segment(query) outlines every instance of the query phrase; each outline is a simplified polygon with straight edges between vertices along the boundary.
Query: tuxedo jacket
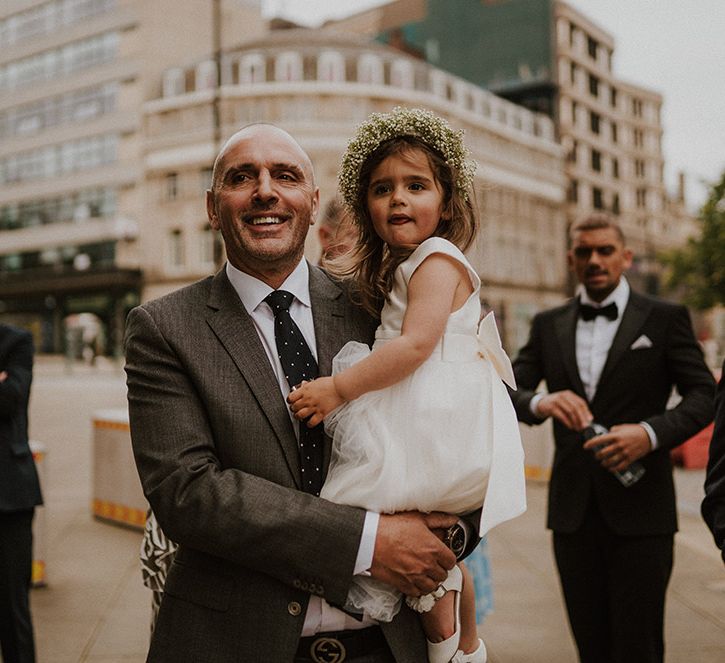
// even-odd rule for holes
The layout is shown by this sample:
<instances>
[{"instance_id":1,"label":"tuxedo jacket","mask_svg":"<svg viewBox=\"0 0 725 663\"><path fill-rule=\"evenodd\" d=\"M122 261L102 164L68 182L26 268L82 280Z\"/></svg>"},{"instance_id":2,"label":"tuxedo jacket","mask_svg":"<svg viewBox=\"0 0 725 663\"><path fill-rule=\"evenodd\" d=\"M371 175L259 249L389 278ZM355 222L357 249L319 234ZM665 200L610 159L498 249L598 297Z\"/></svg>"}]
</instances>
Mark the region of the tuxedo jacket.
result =
<instances>
[{"instance_id":1,"label":"tuxedo jacket","mask_svg":"<svg viewBox=\"0 0 725 663\"><path fill-rule=\"evenodd\" d=\"M31 334L23 330L0 323L0 371L8 374L7 378L0 383L0 512L14 512L31 509L42 502L37 472L28 442L27 423L27 411L32 377L33 345Z\"/></svg>"},{"instance_id":2,"label":"tuxedo jacket","mask_svg":"<svg viewBox=\"0 0 725 663\"><path fill-rule=\"evenodd\" d=\"M364 510L334 504L301 491L297 439L274 373L250 316L222 270L215 276L137 308L128 315L126 338L126 365L132 445L144 492L164 532L180 546L169 573L149 655L149 661L210 663L293 660L310 595L315 593L335 605L343 605L352 577L364 520ZM376 321L349 303L346 294L318 268L310 266L310 289L320 375L330 374L332 358L347 340L372 341ZM417 663L425 659L425 641L416 616L405 607L383 630L398 661ZM329 463L330 447L327 439L325 466Z\"/></svg>"},{"instance_id":3,"label":"tuxedo jacket","mask_svg":"<svg viewBox=\"0 0 725 663\"><path fill-rule=\"evenodd\" d=\"M530 338L513 363L518 389L512 396L519 420L532 425L542 422L530 411L530 402L541 380L545 381L548 393L570 389L587 401L595 421L609 428L616 424L647 422L657 434L658 447L640 460L647 471L641 480L631 487L623 487L613 474L603 468L590 451L582 449L583 436L554 420L555 450L549 488L548 527L558 532L573 532L581 525L590 499L595 500L607 524L619 535L647 535L675 533L677 526L675 494L669 452L711 422L713 411L714 378L706 366L685 307L631 292L593 398L587 398L578 370L575 352L575 334L578 312L578 300L536 315L532 323ZM675 408L665 409L674 386L683 399Z\"/></svg>"},{"instance_id":4,"label":"tuxedo jacket","mask_svg":"<svg viewBox=\"0 0 725 663\"><path fill-rule=\"evenodd\" d=\"M702 514L714 536L716 543L721 550L723 559L725 562L725 360L720 380L717 390L715 423L709 450L709 456L705 484L705 497L702 504Z\"/></svg>"}]
</instances>

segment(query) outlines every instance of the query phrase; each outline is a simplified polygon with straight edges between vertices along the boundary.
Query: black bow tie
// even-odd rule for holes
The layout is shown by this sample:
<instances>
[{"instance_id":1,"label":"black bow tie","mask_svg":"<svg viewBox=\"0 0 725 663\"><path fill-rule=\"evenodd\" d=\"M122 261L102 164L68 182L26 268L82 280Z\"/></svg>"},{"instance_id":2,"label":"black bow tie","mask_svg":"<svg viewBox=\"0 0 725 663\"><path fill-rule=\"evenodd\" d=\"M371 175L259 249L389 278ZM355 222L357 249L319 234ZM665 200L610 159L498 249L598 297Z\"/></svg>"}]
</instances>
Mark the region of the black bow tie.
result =
<instances>
[{"instance_id":1,"label":"black bow tie","mask_svg":"<svg viewBox=\"0 0 725 663\"><path fill-rule=\"evenodd\" d=\"M593 320L600 315L606 317L608 320L613 321L617 319L618 315L618 311L616 303L613 302L608 305L603 307L596 307L581 303L579 306L579 314L584 321L589 321Z\"/></svg>"}]
</instances>

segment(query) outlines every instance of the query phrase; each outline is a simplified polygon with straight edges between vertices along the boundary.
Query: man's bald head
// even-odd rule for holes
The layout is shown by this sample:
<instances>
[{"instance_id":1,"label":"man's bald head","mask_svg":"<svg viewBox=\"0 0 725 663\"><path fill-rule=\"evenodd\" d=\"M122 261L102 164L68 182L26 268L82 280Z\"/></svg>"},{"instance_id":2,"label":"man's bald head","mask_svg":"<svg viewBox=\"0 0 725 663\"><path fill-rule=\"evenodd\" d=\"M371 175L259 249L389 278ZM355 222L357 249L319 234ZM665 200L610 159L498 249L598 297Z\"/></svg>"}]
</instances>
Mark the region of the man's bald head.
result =
<instances>
[{"instance_id":1,"label":"man's bald head","mask_svg":"<svg viewBox=\"0 0 725 663\"><path fill-rule=\"evenodd\" d=\"M286 131L272 124L260 122L247 125L239 130L228 139L220 150L213 164L212 181L211 187L212 191L217 190L223 171L224 156L242 140L248 138L257 139L263 142L273 136L279 140L288 141L291 148L299 153L301 167L305 170L308 181L314 186L314 172L311 160L307 154L295 139Z\"/></svg>"}]
</instances>

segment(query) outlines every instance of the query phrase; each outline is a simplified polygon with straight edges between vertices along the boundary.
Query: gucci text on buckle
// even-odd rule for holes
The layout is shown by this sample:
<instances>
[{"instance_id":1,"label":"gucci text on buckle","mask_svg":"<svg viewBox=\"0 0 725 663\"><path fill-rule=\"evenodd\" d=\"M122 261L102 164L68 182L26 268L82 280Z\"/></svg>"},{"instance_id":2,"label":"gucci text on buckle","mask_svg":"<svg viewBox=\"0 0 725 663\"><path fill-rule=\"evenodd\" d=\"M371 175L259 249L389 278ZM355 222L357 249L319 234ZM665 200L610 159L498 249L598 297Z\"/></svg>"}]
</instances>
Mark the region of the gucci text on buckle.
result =
<instances>
[{"instance_id":1,"label":"gucci text on buckle","mask_svg":"<svg viewBox=\"0 0 725 663\"><path fill-rule=\"evenodd\" d=\"M346 651L342 642L334 638L326 637L321 637L312 642L310 649L310 653L312 660L316 663L342 663L346 658Z\"/></svg>"}]
</instances>

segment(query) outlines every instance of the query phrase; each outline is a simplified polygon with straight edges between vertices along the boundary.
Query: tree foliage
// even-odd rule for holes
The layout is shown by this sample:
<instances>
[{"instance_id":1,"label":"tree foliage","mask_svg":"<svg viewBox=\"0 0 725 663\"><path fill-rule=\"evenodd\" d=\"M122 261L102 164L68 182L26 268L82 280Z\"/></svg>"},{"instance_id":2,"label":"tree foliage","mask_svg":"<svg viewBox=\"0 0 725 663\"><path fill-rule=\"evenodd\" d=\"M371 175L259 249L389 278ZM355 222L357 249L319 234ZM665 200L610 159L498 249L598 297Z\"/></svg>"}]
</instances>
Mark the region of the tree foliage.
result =
<instances>
[{"instance_id":1,"label":"tree foliage","mask_svg":"<svg viewBox=\"0 0 725 663\"><path fill-rule=\"evenodd\" d=\"M712 186L708 199L700 210L701 236L690 239L684 248L672 252L664 258L671 270L668 287L682 289L686 303L697 309L706 309L718 304L725 305L725 172L723 172L720 181Z\"/></svg>"}]
</instances>

